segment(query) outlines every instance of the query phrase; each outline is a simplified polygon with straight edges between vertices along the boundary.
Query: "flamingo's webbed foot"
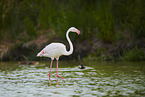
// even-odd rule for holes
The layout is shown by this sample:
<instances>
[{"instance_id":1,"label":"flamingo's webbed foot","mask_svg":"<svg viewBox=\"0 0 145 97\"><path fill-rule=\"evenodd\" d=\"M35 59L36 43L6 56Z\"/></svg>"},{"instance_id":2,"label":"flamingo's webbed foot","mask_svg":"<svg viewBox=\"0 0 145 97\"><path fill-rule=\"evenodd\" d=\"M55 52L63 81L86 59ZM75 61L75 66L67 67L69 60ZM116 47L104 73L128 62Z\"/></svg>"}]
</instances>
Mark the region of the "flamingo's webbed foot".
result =
<instances>
[{"instance_id":1,"label":"flamingo's webbed foot","mask_svg":"<svg viewBox=\"0 0 145 97\"><path fill-rule=\"evenodd\" d=\"M64 79L64 78L58 75L56 76L63 79Z\"/></svg>"}]
</instances>

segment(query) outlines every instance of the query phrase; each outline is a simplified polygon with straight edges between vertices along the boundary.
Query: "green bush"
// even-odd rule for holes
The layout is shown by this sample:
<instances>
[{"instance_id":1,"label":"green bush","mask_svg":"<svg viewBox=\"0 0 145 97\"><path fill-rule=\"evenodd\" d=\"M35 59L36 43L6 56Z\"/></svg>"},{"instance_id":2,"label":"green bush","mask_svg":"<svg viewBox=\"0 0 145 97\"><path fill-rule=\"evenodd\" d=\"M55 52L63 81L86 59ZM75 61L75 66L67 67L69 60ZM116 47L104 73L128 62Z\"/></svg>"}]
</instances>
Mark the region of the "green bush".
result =
<instances>
[{"instance_id":1,"label":"green bush","mask_svg":"<svg viewBox=\"0 0 145 97\"><path fill-rule=\"evenodd\" d=\"M36 0L2 0L0 4L0 37L2 41L4 35L6 39L13 39L18 40L20 36L22 36L24 32L28 32L26 33L33 39L27 39L30 40L37 38L38 30L42 33L40 34L46 33L51 34L52 32L50 31L55 31L55 35L57 35L62 38L63 37L64 38L65 37L65 33L69 27L74 26L81 30L81 35L83 36L79 37L83 40L92 40L92 36L108 42L116 41L126 36L131 36L132 40L138 39L141 37L145 37L145 20L145 9L145 5L144 0L90 0ZM120 38L115 38L119 36L122 35L115 32L119 31L123 34ZM48 31L45 30L50 30Z\"/></svg>"},{"instance_id":2,"label":"green bush","mask_svg":"<svg viewBox=\"0 0 145 97\"><path fill-rule=\"evenodd\" d=\"M44 0L42 4L41 5L40 9L40 13L38 17L38 22L40 25L42 29L48 29L52 28L57 20L57 15L58 13L56 7L57 9L57 3L56 5L55 0L54 1L48 0Z\"/></svg>"},{"instance_id":3,"label":"green bush","mask_svg":"<svg viewBox=\"0 0 145 97\"><path fill-rule=\"evenodd\" d=\"M138 61L145 60L145 52L144 54L143 49L138 49L140 48L136 47L128 51L124 51L124 57L122 57L123 60L132 61Z\"/></svg>"},{"instance_id":4,"label":"green bush","mask_svg":"<svg viewBox=\"0 0 145 97\"><path fill-rule=\"evenodd\" d=\"M98 37L106 42L110 42L114 40L115 35L114 28L114 20L112 15L109 11L110 5L109 4L105 2L106 3L101 3L99 7L94 16L95 20L96 20L96 24L99 32L97 35Z\"/></svg>"},{"instance_id":5,"label":"green bush","mask_svg":"<svg viewBox=\"0 0 145 97\"><path fill-rule=\"evenodd\" d=\"M141 37L145 37L145 20L144 22L145 18L145 7L144 7L145 5L144 0L113 0L111 3L111 12L115 21L116 25L119 25L119 27L124 27L125 31L126 29L129 31L125 33L131 34L130 35L131 37L135 39L137 39Z\"/></svg>"},{"instance_id":6,"label":"green bush","mask_svg":"<svg viewBox=\"0 0 145 97\"><path fill-rule=\"evenodd\" d=\"M33 39L38 35L37 30L34 28L33 23L29 18L25 18L25 20L24 20L27 33L30 38Z\"/></svg>"}]
</instances>

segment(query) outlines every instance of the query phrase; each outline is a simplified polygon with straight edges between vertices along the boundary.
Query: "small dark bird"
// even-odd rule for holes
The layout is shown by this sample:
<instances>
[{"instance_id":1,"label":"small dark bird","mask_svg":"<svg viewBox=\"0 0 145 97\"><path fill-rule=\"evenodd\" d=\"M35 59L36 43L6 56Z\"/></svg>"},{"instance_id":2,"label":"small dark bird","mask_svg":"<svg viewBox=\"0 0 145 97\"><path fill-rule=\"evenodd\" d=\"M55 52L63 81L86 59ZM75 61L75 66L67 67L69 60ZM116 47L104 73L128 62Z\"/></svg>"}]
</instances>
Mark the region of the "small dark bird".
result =
<instances>
[{"instance_id":1,"label":"small dark bird","mask_svg":"<svg viewBox=\"0 0 145 97\"><path fill-rule=\"evenodd\" d=\"M79 69L85 69L85 65L84 67L82 64L81 62L78 66Z\"/></svg>"}]
</instances>

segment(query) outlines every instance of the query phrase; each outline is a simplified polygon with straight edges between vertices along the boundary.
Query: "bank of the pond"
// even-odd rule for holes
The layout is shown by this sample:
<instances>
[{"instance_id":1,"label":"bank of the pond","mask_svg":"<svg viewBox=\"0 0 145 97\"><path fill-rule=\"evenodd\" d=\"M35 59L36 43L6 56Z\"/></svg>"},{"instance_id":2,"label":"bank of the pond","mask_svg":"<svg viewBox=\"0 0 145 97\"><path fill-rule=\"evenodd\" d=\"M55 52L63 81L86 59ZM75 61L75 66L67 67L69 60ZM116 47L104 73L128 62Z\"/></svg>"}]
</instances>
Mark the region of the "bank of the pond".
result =
<instances>
[{"instance_id":1,"label":"bank of the pond","mask_svg":"<svg viewBox=\"0 0 145 97\"><path fill-rule=\"evenodd\" d=\"M105 42L96 38L97 37L93 37L92 40L88 41L89 40L79 40L79 38L75 39L75 38L72 40L74 45L74 51L72 55L66 57L64 56L60 57L63 59L77 59L94 60L108 61L109 60L121 60L138 61L145 60L145 39L141 39L134 41L130 41L130 42L123 40L121 40L116 43L112 42L112 43ZM69 48L68 42L64 39L59 37L53 36L52 37L48 39L48 36L46 35L42 35L37 38L37 39L25 42L17 41L8 43L1 43L0 50L0 60L4 61L13 60L18 60L22 61L27 60L25 61L32 60L37 60L46 59L44 58L37 58L36 56L39 51L47 45L52 42L60 42L65 44L68 50Z\"/></svg>"}]
</instances>

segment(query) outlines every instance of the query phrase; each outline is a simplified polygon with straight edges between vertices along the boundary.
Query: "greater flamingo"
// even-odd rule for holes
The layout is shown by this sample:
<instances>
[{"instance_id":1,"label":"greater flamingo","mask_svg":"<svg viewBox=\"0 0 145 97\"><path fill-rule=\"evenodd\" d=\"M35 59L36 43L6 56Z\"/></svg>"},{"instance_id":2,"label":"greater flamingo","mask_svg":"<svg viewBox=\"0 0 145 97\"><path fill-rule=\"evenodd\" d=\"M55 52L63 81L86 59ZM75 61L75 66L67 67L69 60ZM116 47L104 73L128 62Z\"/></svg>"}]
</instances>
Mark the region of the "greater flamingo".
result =
<instances>
[{"instance_id":1,"label":"greater flamingo","mask_svg":"<svg viewBox=\"0 0 145 97\"><path fill-rule=\"evenodd\" d=\"M47 57L51 58L51 61L49 73L49 80L51 76L51 71L52 63L54 59L54 57L57 61L57 69L56 76L60 78L64 79L64 78L58 75L58 61L60 56L63 55L71 55L73 52L73 45L68 35L70 31L71 32L77 32L75 33L80 34L80 31L74 27L71 27L71 29L70 27L66 33L66 37L70 46L70 50L68 51L66 50L66 46L64 44L60 43L52 43L48 45L37 54L37 56L42 57Z\"/></svg>"}]
</instances>

